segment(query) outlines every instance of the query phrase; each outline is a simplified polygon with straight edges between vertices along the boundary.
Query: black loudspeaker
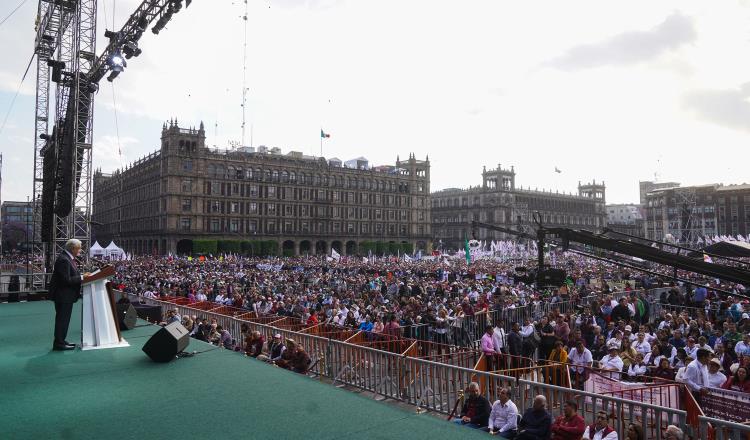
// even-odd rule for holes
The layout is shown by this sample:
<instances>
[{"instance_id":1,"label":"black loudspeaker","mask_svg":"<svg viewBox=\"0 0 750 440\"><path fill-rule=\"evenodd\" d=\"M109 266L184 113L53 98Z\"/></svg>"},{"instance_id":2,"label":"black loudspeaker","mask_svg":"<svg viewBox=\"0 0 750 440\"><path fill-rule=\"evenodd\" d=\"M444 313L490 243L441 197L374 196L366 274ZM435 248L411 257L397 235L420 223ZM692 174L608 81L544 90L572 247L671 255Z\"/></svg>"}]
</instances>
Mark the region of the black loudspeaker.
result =
<instances>
[{"instance_id":1,"label":"black loudspeaker","mask_svg":"<svg viewBox=\"0 0 750 440\"><path fill-rule=\"evenodd\" d=\"M129 330L135 328L137 320L137 313L134 307L128 303L123 304L117 304L117 309L119 324L121 330Z\"/></svg>"},{"instance_id":2,"label":"black loudspeaker","mask_svg":"<svg viewBox=\"0 0 750 440\"><path fill-rule=\"evenodd\" d=\"M155 333L146 343L142 349L154 362L168 362L174 359L177 354L185 350L189 344L190 337L186 328L177 322L173 322Z\"/></svg>"}]
</instances>

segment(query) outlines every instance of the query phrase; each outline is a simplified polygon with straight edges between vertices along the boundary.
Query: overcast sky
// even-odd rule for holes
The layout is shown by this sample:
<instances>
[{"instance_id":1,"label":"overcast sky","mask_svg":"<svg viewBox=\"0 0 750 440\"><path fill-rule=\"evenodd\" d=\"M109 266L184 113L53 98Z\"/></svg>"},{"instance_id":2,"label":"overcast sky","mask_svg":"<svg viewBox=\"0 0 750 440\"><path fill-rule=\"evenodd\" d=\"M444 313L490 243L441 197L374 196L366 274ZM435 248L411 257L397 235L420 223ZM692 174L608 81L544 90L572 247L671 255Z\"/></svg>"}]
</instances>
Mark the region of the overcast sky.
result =
<instances>
[{"instance_id":1,"label":"overcast sky","mask_svg":"<svg viewBox=\"0 0 750 440\"><path fill-rule=\"evenodd\" d=\"M422 1L250 0L247 30L247 144L260 145L319 154L320 127L332 135L324 144L323 155L345 160L364 155L373 165L390 164L412 152L420 159L430 156L432 190L481 184L481 167L515 166L517 186L574 192L579 181L606 181L608 203L638 202L638 180L678 181L686 184L750 182L747 167L750 155L750 1L515 1ZM142 53L113 84L103 81L95 104L94 167L109 172L157 149L162 123L175 117L183 127L205 122L208 144L223 147L241 139L244 3L240 0L197 0L177 14L158 36L148 31L141 40ZM4 155L2 200L24 200L31 193L35 68L33 64L0 137L0 151ZM0 28L0 118L4 118L33 50L36 1L30 0ZM99 1L99 52L104 46L105 21L119 29L140 0ZM0 7L0 21L18 2L4 1Z\"/></svg>"}]
</instances>

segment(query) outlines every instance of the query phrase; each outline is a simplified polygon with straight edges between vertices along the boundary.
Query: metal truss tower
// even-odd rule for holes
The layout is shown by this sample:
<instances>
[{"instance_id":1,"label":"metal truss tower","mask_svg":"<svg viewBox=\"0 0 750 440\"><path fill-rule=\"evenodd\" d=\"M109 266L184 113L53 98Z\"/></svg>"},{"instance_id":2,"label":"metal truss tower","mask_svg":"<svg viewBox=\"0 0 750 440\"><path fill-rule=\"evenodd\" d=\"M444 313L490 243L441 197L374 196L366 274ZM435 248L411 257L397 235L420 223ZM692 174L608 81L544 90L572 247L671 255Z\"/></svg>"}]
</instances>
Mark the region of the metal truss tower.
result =
<instances>
[{"instance_id":1,"label":"metal truss tower","mask_svg":"<svg viewBox=\"0 0 750 440\"><path fill-rule=\"evenodd\" d=\"M679 225L680 236L676 237L683 243L691 244L695 242L700 234L696 230L696 228L701 228L702 224L696 225L696 219L700 220L696 215L696 207L697 197L695 188L687 188L680 188L675 190L677 214Z\"/></svg>"},{"instance_id":2,"label":"metal truss tower","mask_svg":"<svg viewBox=\"0 0 750 440\"><path fill-rule=\"evenodd\" d=\"M94 100L100 80L110 71L110 82L128 65L123 59L139 55L138 41L151 22L158 19L152 30L157 35L172 17L182 9L183 0L143 0L119 32L106 32L109 43L102 55L96 56L96 34L97 0L39 0L34 51L37 58L37 70L34 146L33 209L34 226L33 231L32 285L36 288L44 286L44 273L49 271L54 255L60 252L68 239L75 238L82 242L83 253L87 258L91 235L93 118ZM52 129L50 134L51 83L55 84ZM186 7L193 0L185 0ZM55 190L49 191L53 182Z\"/></svg>"}]
</instances>

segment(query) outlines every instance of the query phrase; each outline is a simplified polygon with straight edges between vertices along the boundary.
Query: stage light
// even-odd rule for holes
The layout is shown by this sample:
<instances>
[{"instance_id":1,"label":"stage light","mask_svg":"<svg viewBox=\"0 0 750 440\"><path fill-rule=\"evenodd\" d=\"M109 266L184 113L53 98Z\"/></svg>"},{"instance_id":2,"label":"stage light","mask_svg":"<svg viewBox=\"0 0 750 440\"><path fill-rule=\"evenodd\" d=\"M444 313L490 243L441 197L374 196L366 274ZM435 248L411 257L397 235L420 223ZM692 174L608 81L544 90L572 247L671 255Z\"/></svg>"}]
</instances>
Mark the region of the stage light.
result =
<instances>
[{"instance_id":1,"label":"stage light","mask_svg":"<svg viewBox=\"0 0 750 440\"><path fill-rule=\"evenodd\" d=\"M108 59L108 64L112 71L122 72L127 65L119 50L112 53Z\"/></svg>"},{"instance_id":2,"label":"stage light","mask_svg":"<svg viewBox=\"0 0 750 440\"><path fill-rule=\"evenodd\" d=\"M140 55L142 51L135 42L129 41L123 45L122 50L126 59L129 59L134 56L136 57Z\"/></svg>"}]
</instances>

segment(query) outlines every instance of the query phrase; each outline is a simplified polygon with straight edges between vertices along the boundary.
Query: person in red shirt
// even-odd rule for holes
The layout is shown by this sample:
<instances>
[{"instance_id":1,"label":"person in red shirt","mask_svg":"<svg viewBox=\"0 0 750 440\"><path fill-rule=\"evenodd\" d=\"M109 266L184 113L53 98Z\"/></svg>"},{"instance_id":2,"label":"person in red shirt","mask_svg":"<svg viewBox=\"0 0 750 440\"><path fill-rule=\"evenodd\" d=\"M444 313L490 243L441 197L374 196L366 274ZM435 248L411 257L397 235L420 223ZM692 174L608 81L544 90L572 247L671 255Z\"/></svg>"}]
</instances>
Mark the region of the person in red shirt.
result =
<instances>
[{"instance_id":1,"label":"person in red shirt","mask_svg":"<svg viewBox=\"0 0 750 440\"><path fill-rule=\"evenodd\" d=\"M550 440L580 440L586 428L584 418L577 414L578 404L574 401L571 400L564 403L563 414L557 417L553 423L551 429L552 435Z\"/></svg>"}]
</instances>

